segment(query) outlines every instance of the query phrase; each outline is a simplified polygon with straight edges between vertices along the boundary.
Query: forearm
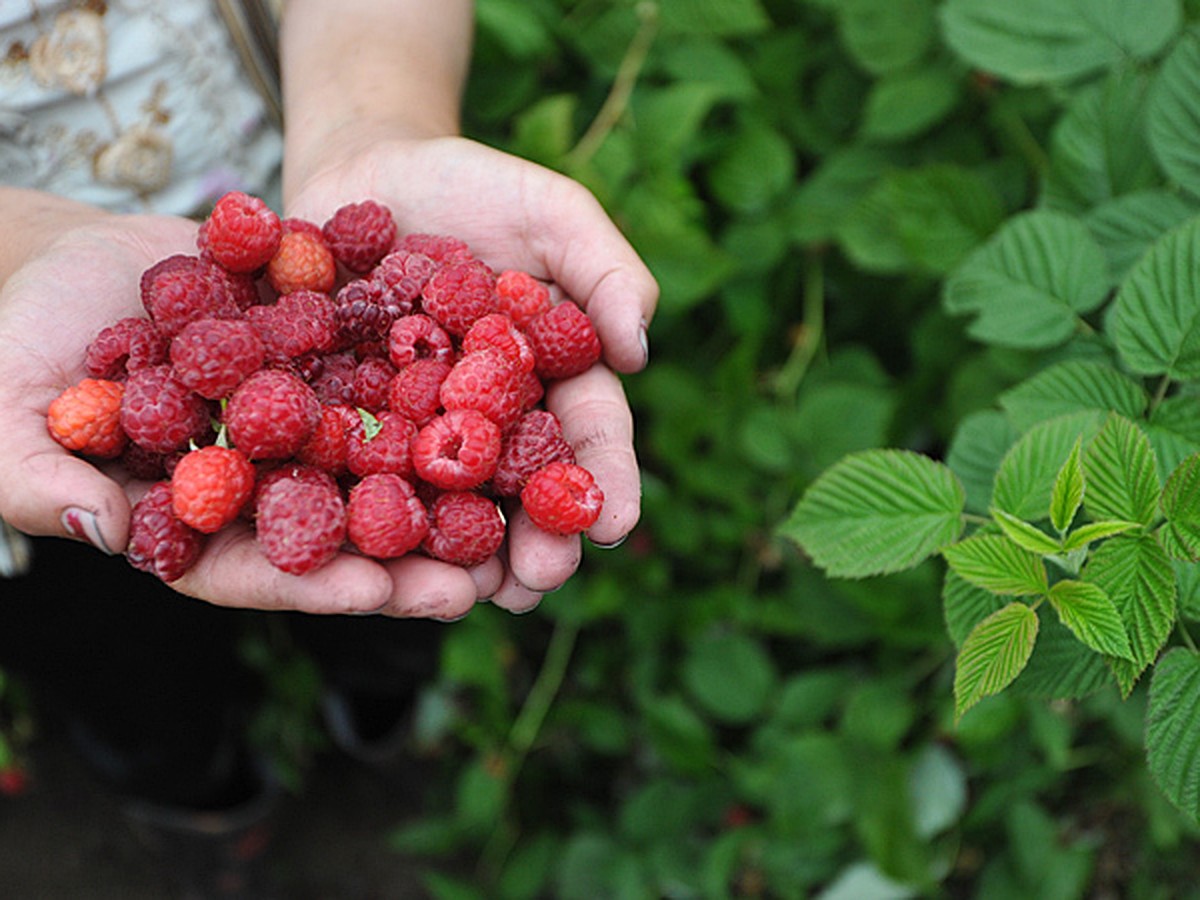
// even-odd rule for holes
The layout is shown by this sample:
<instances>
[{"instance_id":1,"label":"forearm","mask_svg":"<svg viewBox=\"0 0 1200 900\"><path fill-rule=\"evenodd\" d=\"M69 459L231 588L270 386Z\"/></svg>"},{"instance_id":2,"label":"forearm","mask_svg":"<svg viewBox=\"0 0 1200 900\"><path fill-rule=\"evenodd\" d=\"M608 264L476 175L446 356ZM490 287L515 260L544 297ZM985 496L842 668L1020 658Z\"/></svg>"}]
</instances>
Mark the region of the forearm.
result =
<instances>
[{"instance_id":1,"label":"forearm","mask_svg":"<svg viewBox=\"0 0 1200 900\"><path fill-rule=\"evenodd\" d=\"M469 67L474 10L471 0L289 0L284 13L281 36L281 62L286 126L284 180L285 195L333 162L379 138L402 136L431 137L458 133L461 96Z\"/></svg>"},{"instance_id":2,"label":"forearm","mask_svg":"<svg viewBox=\"0 0 1200 900\"><path fill-rule=\"evenodd\" d=\"M75 227L97 221L111 215L102 209L52 194L33 190L0 186L0 287L15 272L63 233Z\"/></svg>"}]
</instances>

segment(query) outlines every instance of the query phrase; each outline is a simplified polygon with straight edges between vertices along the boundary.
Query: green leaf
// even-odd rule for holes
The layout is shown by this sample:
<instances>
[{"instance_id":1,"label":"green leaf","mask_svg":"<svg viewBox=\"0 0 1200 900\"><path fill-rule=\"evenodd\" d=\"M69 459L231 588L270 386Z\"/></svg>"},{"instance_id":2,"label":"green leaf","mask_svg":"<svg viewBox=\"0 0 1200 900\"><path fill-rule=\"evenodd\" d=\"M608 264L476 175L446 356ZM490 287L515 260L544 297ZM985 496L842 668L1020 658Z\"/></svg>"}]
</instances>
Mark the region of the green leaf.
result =
<instances>
[{"instance_id":1,"label":"green leaf","mask_svg":"<svg viewBox=\"0 0 1200 900\"><path fill-rule=\"evenodd\" d=\"M1062 552L1067 553L1082 549L1093 542L1118 535L1142 527L1140 523L1116 520L1087 523L1075 529L1066 536L1063 541Z\"/></svg>"},{"instance_id":2,"label":"green leaf","mask_svg":"<svg viewBox=\"0 0 1200 900\"><path fill-rule=\"evenodd\" d=\"M1193 561L1200 559L1200 452L1189 457L1172 472L1164 486L1161 498L1161 509L1167 520L1163 527L1165 534L1164 546L1173 557L1180 560Z\"/></svg>"},{"instance_id":3,"label":"green leaf","mask_svg":"<svg viewBox=\"0 0 1200 900\"><path fill-rule=\"evenodd\" d=\"M734 724L743 724L759 716L776 689L777 676L771 660L758 641L746 635L735 633L725 633L707 638L692 645L682 664L681 674L683 681L697 705L719 720Z\"/></svg>"},{"instance_id":4,"label":"green leaf","mask_svg":"<svg viewBox=\"0 0 1200 900\"><path fill-rule=\"evenodd\" d=\"M770 27L770 19L758 0L658 0L657 5L663 28L677 33L722 36L742 35L759 33Z\"/></svg>"},{"instance_id":5,"label":"green leaf","mask_svg":"<svg viewBox=\"0 0 1200 900\"><path fill-rule=\"evenodd\" d=\"M1132 662L1114 659L1109 663L1124 694L1129 693L1146 667L1153 661L1166 641L1174 625L1176 610L1176 579L1172 563L1158 542L1151 535L1118 535L1092 550L1083 574L1084 580L1098 585L1112 599L1118 610L1130 639Z\"/></svg>"},{"instance_id":6,"label":"green leaf","mask_svg":"<svg viewBox=\"0 0 1200 900\"><path fill-rule=\"evenodd\" d=\"M896 71L909 66L922 56L937 34L931 0L841 0L833 8L842 42L852 59L867 72L878 75Z\"/></svg>"},{"instance_id":7,"label":"green leaf","mask_svg":"<svg viewBox=\"0 0 1200 900\"><path fill-rule=\"evenodd\" d=\"M1047 420L1031 428L1010 448L1001 461L994 483L992 506L1028 521L1035 521L1047 515L1061 463L1081 437L1085 443L1101 428L1104 419L1100 413L1084 412Z\"/></svg>"},{"instance_id":8,"label":"green leaf","mask_svg":"<svg viewBox=\"0 0 1200 900\"><path fill-rule=\"evenodd\" d=\"M999 509L993 509L992 514L994 519L1006 536L1014 543L1026 550L1041 555L1058 553L1061 549L1058 541L1046 534L1035 526Z\"/></svg>"},{"instance_id":9,"label":"green leaf","mask_svg":"<svg viewBox=\"0 0 1200 900\"><path fill-rule=\"evenodd\" d=\"M1088 447L1084 462L1087 491L1085 507L1094 520L1114 519L1137 522L1148 525L1157 513L1160 491L1154 452L1146 435L1135 423L1114 413Z\"/></svg>"},{"instance_id":10,"label":"green leaf","mask_svg":"<svg viewBox=\"0 0 1200 900\"><path fill-rule=\"evenodd\" d=\"M1149 98L1146 116L1148 139L1154 154L1168 177L1193 195L1200 195L1200 163L1194 150L1200 140L1200 29L1194 26L1178 41L1160 68Z\"/></svg>"},{"instance_id":11,"label":"green leaf","mask_svg":"<svg viewBox=\"0 0 1200 900\"><path fill-rule=\"evenodd\" d=\"M1122 0L1063 0L1051 3L1044 0L1014 0L1001 4L986 0L950 0L940 9L943 32L947 44L970 64L1002 78L1021 84L1071 81L1110 66L1125 57L1147 58L1157 53L1178 30L1182 18L1179 0L1150 0L1132 5Z\"/></svg>"},{"instance_id":12,"label":"green leaf","mask_svg":"<svg viewBox=\"0 0 1200 900\"><path fill-rule=\"evenodd\" d=\"M1034 648L1038 630L1038 615L1028 606L1020 602L1012 602L980 622L969 634L958 654L954 686L956 719L960 718L973 706L985 697L997 694L1010 684L1022 672Z\"/></svg>"},{"instance_id":13,"label":"green leaf","mask_svg":"<svg viewBox=\"0 0 1200 900\"><path fill-rule=\"evenodd\" d=\"M952 438L945 462L963 483L966 494L966 509L981 514L988 511L993 491L993 482L1001 461L1008 450L1017 439L1018 433L1003 414L995 410L988 409L972 413L960 422Z\"/></svg>"},{"instance_id":14,"label":"green leaf","mask_svg":"<svg viewBox=\"0 0 1200 900\"><path fill-rule=\"evenodd\" d=\"M1153 410L1145 427L1159 462L1161 477L1165 480L1174 469L1193 453L1200 451L1200 404L1193 395L1181 394L1166 399Z\"/></svg>"},{"instance_id":15,"label":"green leaf","mask_svg":"<svg viewBox=\"0 0 1200 900\"><path fill-rule=\"evenodd\" d=\"M958 82L943 68L926 67L900 71L882 77L873 84L865 101L860 132L864 139L882 142L896 142L908 140L926 131L944 119L959 102L960 94Z\"/></svg>"},{"instance_id":16,"label":"green leaf","mask_svg":"<svg viewBox=\"0 0 1200 900\"><path fill-rule=\"evenodd\" d=\"M486 33L494 37L515 60L529 60L545 53L552 47L552 39L544 21L534 6L519 0L479 0L475 7L477 24L481 34Z\"/></svg>"},{"instance_id":17,"label":"green leaf","mask_svg":"<svg viewBox=\"0 0 1200 900\"><path fill-rule=\"evenodd\" d=\"M1196 209L1179 195L1163 190L1143 190L1123 195L1098 205L1087 214L1084 221L1105 255L1114 278L1121 281L1159 236L1175 227L1196 213Z\"/></svg>"},{"instance_id":18,"label":"green leaf","mask_svg":"<svg viewBox=\"0 0 1200 900\"><path fill-rule=\"evenodd\" d=\"M977 535L942 548L942 553L952 570L971 584L997 594L1018 596L1041 595L1047 590L1047 574L1040 556L1021 547L1005 536Z\"/></svg>"},{"instance_id":19,"label":"green leaf","mask_svg":"<svg viewBox=\"0 0 1200 900\"><path fill-rule=\"evenodd\" d=\"M795 192L795 198L790 208L791 237L800 244L812 244L831 240L844 218L881 177L891 164L887 156L878 150L856 147L837 149L818 162L817 168L804 180Z\"/></svg>"},{"instance_id":20,"label":"green leaf","mask_svg":"<svg viewBox=\"0 0 1200 900\"><path fill-rule=\"evenodd\" d=\"M1082 440L1078 438L1070 454L1056 476L1052 492L1050 508L1050 518L1052 526L1061 534L1069 528L1084 498L1084 475L1081 457Z\"/></svg>"},{"instance_id":21,"label":"green leaf","mask_svg":"<svg viewBox=\"0 0 1200 900\"><path fill-rule=\"evenodd\" d=\"M1033 349L1051 347L1068 340L1079 328L1080 316L1097 308L1106 298L1110 281L1103 255L1084 225L1076 219L1044 209L1015 215L988 242L974 251L946 281L943 298L946 311L956 315L975 314L967 332L981 341L1009 347Z\"/></svg>"},{"instance_id":22,"label":"green leaf","mask_svg":"<svg viewBox=\"0 0 1200 900\"><path fill-rule=\"evenodd\" d=\"M1176 648L1165 655L1155 668L1150 687L1145 736L1148 763L1152 777L1170 801L1193 821L1200 821L1200 655L1183 648Z\"/></svg>"},{"instance_id":23,"label":"green leaf","mask_svg":"<svg viewBox=\"0 0 1200 900\"><path fill-rule=\"evenodd\" d=\"M940 743L930 743L921 749L914 760L909 782L910 794L913 805L914 823L919 836L930 839L954 825L966 811L968 803L967 776L963 763Z\"/></svg>"},{"instance_id":24,"label":"green leaf","mask_svg":"<svg viewBox=\"0 0 1200 900\"><path fill-rule=\"evenodd\" d=\"M1055 612L1046 604L1038 610L1039 628L1036 646L1025 668L1010 690L1021 695L1045 700L1074 699L1085 697L1112 684L1113 677L1104 657L1087 647L1062 623Z\"/></svg>"},{"instance_id":25,"label":"green leaf","mask_svg":"<svg viewBox=\"0 0 1200 900\"><path fill-rule=\"evenodd\" d=\"M1050 366L1002 394L998 401L1018 430L1025 431L1037 423L1063 415L1089 410L1105 413L1115 411L1129 418L1140 418L1148 403L1148 397L1140 385L1108 364L1081 360L1071 360Z\"/></svg>"},{"instance_id":26,"label":"green leaf","mask_svg":"<svg viewBox=\"0 0 1200 900\"><path fill-rule=\"evenodd\" d=\"M863 577L911 568L959 536L964 499L963 489L948 468L914 452L891 450L870 450L847 457L825 472L810 486L781 531L804 548L816 564L833 577Z\"/></svg>"},{"instance_id":27,"label":"green leaf","mask_svg":"<svg viewBox=\"0 0 1200 900\"><path fill-rule=\"evenodd\" d=\"M714 194L727 209L744 212L753 212L763 209L790 187L795 176L795 161L791 144L777 131L769 126L754 124L740 127L725 151L714 163L709 173L709 182Z\"/></svg>"},{"instance_id":28,"label":"green leaf","mask_svg":"<svg viewBox=\"0 0 1200 900\"><path fill-rule=\"evenodd\" d=\"M1060 619L1082 643L1098 652L1131 660L1129 639L1117 608L1105 592L1095 584L1072 580L1064 580L1056 583L1050 590L1049 599Z\"/></svg>"},{"instance_id":29,"label":"green leaf","mask_svg":"<svg viewBox=\"0 0 1200 900\"><path fill-rule=\"evenodd\" d=\"M1200 378L1200 284L1196 278L1200 267L1200 219L1192 218L1158 239L1132 269L1117 294L1106 329L1124 362L1133 373L1144 375L1165 375L1182 380Z\"/></svg>"}]
</instances>

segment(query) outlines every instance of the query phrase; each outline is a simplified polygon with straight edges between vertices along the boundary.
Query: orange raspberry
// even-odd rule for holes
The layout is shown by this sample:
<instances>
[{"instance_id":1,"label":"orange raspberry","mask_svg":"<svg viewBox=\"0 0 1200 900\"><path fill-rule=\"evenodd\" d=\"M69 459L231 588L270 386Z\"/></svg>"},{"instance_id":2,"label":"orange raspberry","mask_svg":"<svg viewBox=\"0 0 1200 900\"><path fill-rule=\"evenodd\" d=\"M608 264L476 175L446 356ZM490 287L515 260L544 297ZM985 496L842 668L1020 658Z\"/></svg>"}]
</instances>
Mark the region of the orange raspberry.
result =
<instances>
[{"instance_id":1,"label":"orange raspberry","mask_svg":"<svg viewBox=\"0 0 1200 900\"><path fill-rule=\"evenodd\" d=\"M120 412L124 389L121 383L104 379L86 378L62 392L50 405L47 415L48 430L53 438L65 448L82 454L100 458L116 458L127 444L127 436L121 427Z\"/></svg>"},{"instance_id":2,"label":"orange raspberry","mask_svg":"<svg viewBox=\"0 0 1200 900\"><path fill-rule=\"evenodd\" d=\"M334 287L336 275L336 262L332 252L322 239L306 231L291 231L282 236L279 249L267 265L267 277L272 287L280 294L288 294L302 289L327 293Z\"/></svg>"}]
</instances>

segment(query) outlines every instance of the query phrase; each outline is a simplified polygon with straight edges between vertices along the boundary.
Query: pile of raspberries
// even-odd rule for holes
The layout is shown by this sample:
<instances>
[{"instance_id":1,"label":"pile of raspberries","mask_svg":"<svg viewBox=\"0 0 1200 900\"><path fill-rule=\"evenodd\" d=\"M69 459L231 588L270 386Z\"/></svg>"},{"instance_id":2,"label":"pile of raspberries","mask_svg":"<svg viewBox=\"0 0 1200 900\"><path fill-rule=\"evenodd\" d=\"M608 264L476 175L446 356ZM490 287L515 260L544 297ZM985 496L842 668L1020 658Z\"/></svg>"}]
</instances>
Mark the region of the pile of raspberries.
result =
<instances>
[{"instance_id":1,"label":"pile of raspberries","mask_svg":"<svg viewBox=\"0 0 1200 900\"><path fill-rule=\"evenodd\" d=\"M252 523L260 550L273 565L293 575L313 571L345 549L381 560L418 552L465 568L482 562L498 551L507 532L499 501L516 496L536 526L556 534L582 533L598 519L604 499L590 472L578 465L556 417L540 405L547 383L581 373L600 359L600 342L588 315L570 300L553 304L546 285L520 270L494 271L454 236L399 232L389 209L371 199L343 206L324 224L281 218L260 198L232 191L220 198L198 232L198 253L163 258L141 275L140 293L146 316L120 319L101 330L86 350L86 377L62 391L47 411L48 432L63 446L86 458L118 461L131 476L154 483L133 509L126 557L133 566L170 583L194 565L207 537L238 520Z\"/></svg>"}]
</instances>

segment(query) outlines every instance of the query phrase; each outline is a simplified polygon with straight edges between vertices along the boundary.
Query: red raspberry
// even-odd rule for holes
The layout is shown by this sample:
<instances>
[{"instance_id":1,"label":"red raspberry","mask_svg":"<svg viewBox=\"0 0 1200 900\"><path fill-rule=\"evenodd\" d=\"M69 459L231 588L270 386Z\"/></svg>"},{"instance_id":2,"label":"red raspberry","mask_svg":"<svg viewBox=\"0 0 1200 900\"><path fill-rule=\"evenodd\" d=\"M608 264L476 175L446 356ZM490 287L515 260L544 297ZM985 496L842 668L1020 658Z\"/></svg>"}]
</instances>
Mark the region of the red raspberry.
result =
<instances>
[{"instance_id":1,"label":"red raspberry","mask_svg":"<svg viewBox=\"0 0 1200 900\"><path fill-rule=\"evenodd\" d=\"M339 336L345 344L353 344L385 340L393 323L411 309L411 305L401 301L381 282L373 279L361 278L350 281L339 290L335 297L335 315Z\"/></svg>"},{"instance_id":2,"label":"red raspberry","mask_svg":"<svg viewBox=\"0 0 1200 900\"><path fill-rule=\"evenodd\" d=\"M501 453L492 482L493 490L501 496L516 496L520 493L529 477L539 469L552 462L575 462L574 451L563 435L560 422L553 413L543 410L530 410L524 414L503 438Z\"/></svg>"},{"instance_id":3,"label":"red raspberry","mask_svg":"<svg viewBox=\"0 0 1200 900\"><path fill-rule=\"evenodd\" d=\"M356 421L361 425L357 411L349 406L322 405L321 418L313 432L297 452L296 457L300 462L317 468L336 476L344 474L348 468L349 433L352 423Z\"/></svg>"},{"instance_id":4,"label":"red raspberry","mask_svg":"<svg viewBox=\"0 0 1200 900\"><path fill-rule=\"evenodd\" d=\"M347 534L351 542L365 555L380 559L397 558L417 548L428 532L429 522L425 507L417 496L412 485L401 476L391 473L369 474L351 489L349 497Z\"/></svg>"},{"instance_id":5,"label":"red raspberry","mask_svg":"<svg viewBox=\"0 0 1200 900\"><path fill-rule=\"evenodd\" d=\"M452 339L432 318L423 314L414 314L398 318L391 327L388 337L388 357L399 371L418 359L430 358L452 364L455 355Z\"/></svg>"},{"instance_id":6,"label":"red raspberry","mask_svg":"<svg viewBox=\"0 0 1200 900\"><path fill-rule=\"evenodd\" d=\"M440 265L446 265L469 261L473 257L467 244L458 238L444 235L413 233L401 237L396 243L396 249L422 254L430 258Z\"/></svg>"},{"instance_id":7,"label":"red raspberry","mask_svg":"<svg viewBox=\"0 0 1200 900\"><path fill-rule=\"evenodd\" d=\"M201 229L200 244L206 254L228 271L236 273L251 273L267 265L280 246L282 227L278 216L262 199L237 191L230 191L219 199Z\"/></svg>"},{"instance_id":8,"label":"red raspberry","mask_svg":"<svg viewBox=\"0 0 1200 900\"><path fill-rule=\"evenodd\" d=\"M502 313L493 313L482 317L472 324L462 341L462 350L466 353L490 347L500 350L519 372L534 371L535 361L534 353L525 334L519 330L508 316Z\"/></svg>"},{"instance_id":9,"label":"red raspberry","mask_svg":"<svg viewBox=\"0 0 1200 900\"><path fill-rule=\"evenodd\" d=\"M194 450L184 455L178 462L171 477L172 507L181 521L200 532L207 534L214 533L236 518L252 493L255 479L255 469L245 455L235 449L213 445Z\"/></svg>"},{"instance_id":10,"label":"red raspberry","mask_svg":"<svg viewBox=\"0 0 1200 900\"><path fill-rule=\"evenodd\" d=\"M585 312L572 302L567 301L553 307L533 320L526 330L537 360L536 371L545 380L564 378L581 373L600 359L601 345L593 324Z\"/></svg>"},{"instance_id":11,"label":"red raspberry","mask_svg":"<svg viewBox=\"0 0 1200 900\"><path fill-rule=\"evenodd\" d=\"M420 429L412 445L412 460L416 474L422 479L443 490L466 490L482 484L492 476L499 456L501 439L499 427L480 412L470 409L449 410Z\"/></svg>"},{"instance_id":12,"label":"red raspberry","mask_svg":"<svg viewBox=\"0 0 1200 900\"><path fill-rule=\"evenodd\" d=\"M84 378L80 382L65 389L50 404L47 415L47 425L50 435L66 449L96 458L114 458L120 455L127 443L127 437L121 426L121 410L124 388L121 383L104 379Z\"/></svg>"},{"instance_id":13,"label":"red raspberry","mask_svg":"<svg viewBox=\"0 0 1200 900\"><path fill-rule=\"evenodd\" d=\"M502 432L514 423L522 412L523 382L522 374L510 364L508 357L494 346L463 355L454 365L440 387L439 395L441 404L446 410L473 409L482 413L497 425Z\"/></svg>"},{"instance_id":14,"label":"red raspberry","mask_svg":"<svg viewBox=\"0 0 1200 900\"><path fill-rule=\"evenodd\" d=\"M257 475L252 494L242 510L242 517L252 522L257 512L258 499L271 484L283 479L293 479L315 484L330 490L339 491L338 484L333 475L321 469L304 463L292 462L277 463L273 461L265 461L256 464Z\"/></svg>"},{"instance_id":15,"label":"red raspberry","mask_svg":"<svg viewBox=\"0 0 1200 900\"><path fill-rule=\"evenodd\" d=\"M260 297L256 279L252 274L232 273L215 265L212 269L226 294L237 308L243 312L249 308L260 303Z\"/></svg>"},{"instance_id":16,"label":"red raspberry","mask_svg":"<svg viewBox=\"0 0 1200 900\"><path fill-rule=\"evenodd\" d=\"M144 272L140 282L141 298L144 306L157 328L167 337L171 337L190 321L206 317L223 318L238 318L243 314L225 273L208 261L197 257L177 255L163 260Z\"/></svg>"},{"instance_id":17,"label":"red raspberry","mask_svg":"<svg viewBox=\"0 0 1200 900\"><path fill-rule=\"evenodd\" d=\"M396 225L390 210L381 204L370 200L344 205L323 225L322 232L326 242L339 262L352 272L365 273L378 263L391 249L396 237Z\"/></svg>"},{"instance_id":18,"label":"red raspberry","mask_svg":"<svg viewBox=\"0 0 1200 900\"><path fill-rule=\"evenodd\" d=\"M306 232L295 231L283 234L278 250L267 265L266 276L272 288L281 295L300 290L309 290L327 293L333 288L337 273L336 262L332 253L319 234L315 237Z\"/></svg>"},{"instance_id":19,"label":"red raspberry","mask_svg":"<svg viewBox=\"0 0 1200 900\"><path fill-rule=\"evenodd\" d=\"M324 243L324 239L321 227L315 223L307 220L295 217L288 217L281 220L281 230L283 235L299 232L307 234L320 240Z\"/></svg>"},{"instance_id":20,"label":"red raspberry","mask_svg":"<svg viewBox=\"0 0 1200 900\"><path fill-rule=\"evenodd\" d=\"M388 394L391 383L396 374L396 368L384 358L371 357L364 360L357 366L354 378L354 404L371 412L376 412L387 407Z\"/></svg>"},{"instance_id":21,"label":"red raspberry","mask_svg":"<svg viewBox=\"0 0 1200 900\"><path fill-rule=\"evenodd\" d=\"M533 408L543 399L545 392L545 386L535 372L528 372L523 376L522 387L522 410L529 410Z\"/></svg>"},{"instance_id":22,"label":"red raspberry","mask_svg":"<svg viewBox=\"0 0 1200 900\"><path fill-rule=\"evenodd\" d=\"M204 536L181 521L174 512L170 483L160 480L132 508L129 538L125 553L128 561L134 568L153 574L164 582L172 582L183 576L199 557L204 545Z\"/></svg>"},{"instance_id":23,"label":"red raspberry","mask_svg":"<svg viewBox=\"0 0 1200 900\"><path fill-rule=\"evenodd\" d=\"M203 397L210 399L220 399L226 396L247 376L262 367L265 353L264 345L254 327L245 320L201 319L189 323L172 339L169 352L173 371L183 384Z\"/></svg>"},{"instance_id":24,"label":"red raspberry","mask_svg":"<svg viewBox=\"0 0 1200 900\"><path fill-rule=\"evenodd\" d=\"M358 363L354 351L340 351L311 358L307 361L310 365L306 376L321 402L330 405L352 405L354 401L354 378Z\"/></svg>"},{"instance_id":25,"label":"red raspberry","mask_svg":"<svg viewBox=\"0 0 1200 900\"><path fill-rule=\"evenodd\" d=\"M449 363L430 358L415 360L399 372L389 385L387 408L403 414L419 426L426 424L441 411L440 388L452 367Z\"/></svg>"},{"instance_id":26,"label":"red raspberry","mask_svg":"<svg viewBox=\"0 0 1200 900\"><path fill-rule=\"evenodd\" d=\"M396 249L383 258L371 273L371 279L386 289L391 297L391 301L403 310L402 315L407 315L413 312L425 285L439 265L425 254Z\"/></svg>"},{"instance_id":27,"label":"red raspberry","mask_svg":"<svg viewBox=\"0 0 1200 900\"><path fill-rule=\"evenodd\" d=\"M581 532L591 527L598 519L603 505L603 493L588 470L572 463L552 462L530 476L520 495L522 505L535 525L548 532L567 535Z\"/></svg>"},{"instance_id":28,"label":"red raspberry","mask_svg":"<svg viewBox=\"0 0 1200 900\"><path fill-rule=\"evenodd\" d=\"M321 417L320 404L311 387L291 372L277 369L263 369L246 378L235 390L228 400L223 416L231 442L251 459L284 459L294 455L314 431Z\"/></svg>"},{"instance_id":29,"label":"red raspberry","mask_svg":"<svg viewBox=\"0 0 1200 900\"><path fill-rule=\"evenodd\" d=\"M335 557L343 544L346 535L347 511L338 489L302 478L282 477L268 485L258 494L255 521L256 540L264 555L273 565L287 573L301 575L323 566Z\"/></svg>"},{"instance_id":30,"label":"red raspberry","mask_svg":"<svg viewBox=\"0 0 1200 900\"><path fill-rule=\"evenodd\" d=\"M505 537L505 521L497 505L486 497L471 491L458 491L441 494L429 509L429 533L422 544L423 549L434 558L460 566L468 567L480 564L497 552Z\"/></svg>"},{"instance_id":31,"label":"red raspberry","mask_svg":"<svg viewBox=\"0 0 1200 900\"><path fill-rule=\"evenodd\" d=\"M422 309L448 332L457 337L462 337L476 320L496 310L495 275L487 265L479 261L471 260L450 265L440 269L431 276L422 293Z\"/></svg>"},{"instance_id":32,"label":"red raspberry","mask_svg":"<svg viewBox=\"0 0 1200 900\"><path fill-rule=\"evenodd\" d=\"M122 427L131 440L153 452L168 453L186 446L192 440L201 441L206 432L211 433L210 411L205 399L187 388L175 375L169 364L144 368L130 374L126 382L120 416Z\"/></svg>"},{"instance_id":33,"label":"red raspberry","mask_svg":"<svg viewBox=\"0 0 1200 900\"><path fill-rule=\"evenodd\" d=\"M409 477L413 474L412 446L418 432L416 425L398 412L384 410L374 416L366 412L360 413L359 427L349 426L348 431L347 464L350 471L357 476L387 472Z\"/></svg>"},{"instance_id":34,"label":"red raspberry","mask_svg":"<svg viewBox=\"0 0 1200 900\"><path fill-rule=\"evenodd\" d=\"M499 311L506 314L518 328L525 329L532 320L551 307L550 295L548 287L525 272L517 270L504 270L497 277L497 307Z\"/></svg>"},{"instance_id":35,"label":"red raspberry","mask_svg":"<svg viewBox=\"0 0 1200 900\"><path fill-rule=\"evenodd\" d=\"M326 295L314 291L299 290L281 297L274 305L253 307L245 312L246 318L254 327L265 345L267 362L276 364L288 361L312 352L326 352L334 347L336 331L333 304Z\"/></svg>"},{"instance_id":36,"label":"red raspberry","mask_svg":"<svg viewBox=\"0 0 1200 900\"><path fill-rule=\"evenodd\" d=\"M89 374L96 378L119 380L129 372L152 365L157 365L166 361L168 340L149 319L140 317L123 318L101 330L89 345L86 352L85 367Z\"/></svg>"}]
</instances>

